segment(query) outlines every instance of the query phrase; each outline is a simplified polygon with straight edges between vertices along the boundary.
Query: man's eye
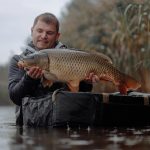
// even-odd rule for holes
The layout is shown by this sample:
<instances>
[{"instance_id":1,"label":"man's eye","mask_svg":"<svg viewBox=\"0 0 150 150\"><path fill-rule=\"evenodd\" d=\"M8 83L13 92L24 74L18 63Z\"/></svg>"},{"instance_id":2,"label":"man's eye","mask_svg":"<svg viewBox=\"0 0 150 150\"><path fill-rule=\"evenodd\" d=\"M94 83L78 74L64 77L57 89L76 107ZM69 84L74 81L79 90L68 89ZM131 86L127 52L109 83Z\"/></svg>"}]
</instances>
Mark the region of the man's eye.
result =
<instances>
[{"instance_id":1,"label":"man's eye","mask_svg":"<svg viewBox=\"0 0 150 150\"><path fill-rule=\"evenodd\" d=\"M51 31L46 33L49 35L54 35L56 33Z\"/></svg>"},{"instance_id":2,"label":"man's eye","mask_svg":"<svg viewBox=\"0 0 150 150\"><path fill-rule=\"evenodd\" d=\"M40 29L38 29L37 32L41 33L44 32Z\"/></svg>"}]
</instances>

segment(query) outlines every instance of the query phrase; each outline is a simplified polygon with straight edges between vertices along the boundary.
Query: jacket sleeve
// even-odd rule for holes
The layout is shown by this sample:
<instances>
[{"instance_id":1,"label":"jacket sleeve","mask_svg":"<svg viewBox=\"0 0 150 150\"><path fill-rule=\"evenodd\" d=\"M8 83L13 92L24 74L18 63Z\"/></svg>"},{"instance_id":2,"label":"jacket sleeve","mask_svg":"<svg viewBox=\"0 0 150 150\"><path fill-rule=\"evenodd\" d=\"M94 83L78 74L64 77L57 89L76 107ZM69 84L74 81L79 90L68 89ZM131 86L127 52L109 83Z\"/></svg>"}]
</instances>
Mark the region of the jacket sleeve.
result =
<instances>
[{"instance_id":1,"label":"jacket sleeve","mask_svg":"<svg viewBox=\"0 0 150 150\"><path fill-rule=\"evenodd\" d=\"M19 59L19 57L20 56L16 55L13 57L12 58L10 62L8 73L8 88L10 99L17 105L21 105L21 99L32 92L32 89L41 81L37 80L34 80L28 76L24 70L19 68L17 64Z\"/></svg>"},{"instance_id":2,"label":"jacket sleeve","mask_svg":"<svg viewBox=\"0 0 150 150\"><path fill-rule=\"evenodd\" d=\"M83 80L83 81L80 82L79 89L80 92L91 92L93 87L92 83L88 83L88 82Z\"/></svg>"}]
</instances>

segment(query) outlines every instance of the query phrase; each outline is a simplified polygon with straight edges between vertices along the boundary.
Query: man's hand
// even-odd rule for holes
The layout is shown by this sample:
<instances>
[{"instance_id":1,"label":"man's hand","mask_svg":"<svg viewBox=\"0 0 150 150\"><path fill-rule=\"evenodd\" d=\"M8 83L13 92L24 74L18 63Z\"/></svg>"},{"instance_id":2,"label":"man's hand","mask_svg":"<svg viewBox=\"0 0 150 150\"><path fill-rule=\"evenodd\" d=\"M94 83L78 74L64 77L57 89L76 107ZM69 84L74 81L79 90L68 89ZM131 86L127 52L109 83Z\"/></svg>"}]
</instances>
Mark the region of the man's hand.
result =
<instances>
[{"instance_id":1,"label":"man's hand","mask_svg":"<svg viewBox=\"0 0 150 150\"><path fill-rule=\"evenodd\" d=\"M86 76L85 80L90 81L88 82L96 83L100 81L100 80L98 76L93 73L95 72L92 72Z\"/></svg>"},{"instance_id":2,"label":"man's hand","mask_svg":"<svg viewBox=\"0 0 150 150\"><path fill-rule=\"evenodd\" d=\"M42 69L41 69L38 67L31 67L27 72L27 73L30 77L34 79L38 79L42 77L43 74Z\"/></svg>"},{"instance_id":3,"label":"man's hand","mask_svg":"<svg viewBox=\"0 0 150 150\"><path fill-rule=\"evenodd\" d=\"M34 79L38 79L42 77L43 74L42 69L41 69L38 67L25 68L21 63L18 63L18 67L21 69L23 69L27 71L27 75Z\"/></svg>"}]
</instances>

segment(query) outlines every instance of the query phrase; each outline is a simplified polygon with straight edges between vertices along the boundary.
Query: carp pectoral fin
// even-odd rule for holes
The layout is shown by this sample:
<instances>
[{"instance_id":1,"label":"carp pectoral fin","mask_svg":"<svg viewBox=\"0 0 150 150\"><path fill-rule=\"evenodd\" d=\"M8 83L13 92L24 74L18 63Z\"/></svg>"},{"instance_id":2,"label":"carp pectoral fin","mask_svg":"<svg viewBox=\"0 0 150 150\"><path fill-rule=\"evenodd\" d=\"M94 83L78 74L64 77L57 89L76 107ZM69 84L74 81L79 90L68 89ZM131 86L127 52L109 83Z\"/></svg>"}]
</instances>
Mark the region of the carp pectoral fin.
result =
<instances>
[{"instance_id":1,"label":"carp pectoral fin","mask_svg":"<svg viewBox=\"0 0 150 150\"><path fill-rule=\"evenodd\" d=\"M48 87L52 86L53 83L52 80L49 80L47 79L43 76L41 80L43 87L45 87L50 86Z\"/></svg>"},{"instance_id":2,"label":"carp pectoral fin","mask_svg":"<svg viewBox=\"0 0 150 150\"><path fill-rule=\"evenodd\" d=\"M124 85L119 85L118 88L120 92L120 94L125 95L127 95L127 87Z\"/></svg>"},{"instance_id":3,"label":"carp pectoral fin","mask_svg":"<svg viewBox=\"0 0 150 150\"><path fill-rule=\"evenodd\" d=\"M78 92L79 90L79 81L69 81L67 84L71 92Z\"/></svg>"}]
</instances>

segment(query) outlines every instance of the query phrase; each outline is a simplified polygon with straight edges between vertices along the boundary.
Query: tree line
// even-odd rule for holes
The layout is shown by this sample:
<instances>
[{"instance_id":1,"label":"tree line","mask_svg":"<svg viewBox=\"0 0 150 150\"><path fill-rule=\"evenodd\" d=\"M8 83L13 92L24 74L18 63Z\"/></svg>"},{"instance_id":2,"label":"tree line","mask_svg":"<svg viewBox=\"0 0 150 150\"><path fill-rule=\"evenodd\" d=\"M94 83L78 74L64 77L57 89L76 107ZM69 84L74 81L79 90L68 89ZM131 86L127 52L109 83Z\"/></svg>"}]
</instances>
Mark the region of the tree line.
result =
<instances>
[{"instance_id":1,"label":"tree line","mask_svg":"<svg viewBox=\"0 0 150 150\"><path fill-rule=\"evenodd\" d=\"M1 65L0 68L0 105L11 105L12 103L9 98L8 91L8 64L4 64L6 65Z\"/></svg>"},{"instance_id":2,"label":"tree line","mask_svg":"<svg viewBox=\"0 0 150 150\"><path fill-rule=\"evenodd\" d=\"M149 59L150 53L150 0L112 0L71 0L64 12L63 10L60 19L61 37L61 41L71 47L84 50L91 50L101 52L109 56L112 60L115 66L120 70L134 77L139 80L142 84L140 91L146 92L150 92L150 63ZM7 75L8 77L8 64L0 67L0 104L11 104L9 99L7 86L8 82ZM110 84L100 84L97 91L101 91L110 92L116 89Z\"/></svg>"},{"instance_id":3,"label":"tree line","mask_svg":"<svg viewBox=\"0 0 150 150\"><path fill-rule=\"evenodd\" d=\"M93 50L104 53L109 56L112 60L115 66L120 70L134 77L142 83L141 91L146 92L150 92L150 58L149 60L150 54L150 0L110 0L82 0L84 1L76 0L72 0L70 4L68 4L67 11L62 14L61 21L62 40L66 43L71 47L73 47L85 50ZM108 86L107 90L113 88ZM105 89L101 84L101 88Z\"/></svg>"}]
</instances>

